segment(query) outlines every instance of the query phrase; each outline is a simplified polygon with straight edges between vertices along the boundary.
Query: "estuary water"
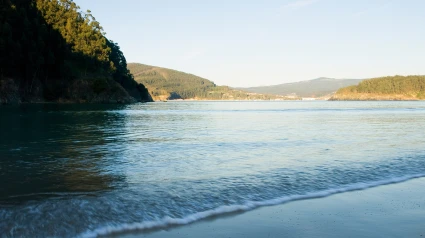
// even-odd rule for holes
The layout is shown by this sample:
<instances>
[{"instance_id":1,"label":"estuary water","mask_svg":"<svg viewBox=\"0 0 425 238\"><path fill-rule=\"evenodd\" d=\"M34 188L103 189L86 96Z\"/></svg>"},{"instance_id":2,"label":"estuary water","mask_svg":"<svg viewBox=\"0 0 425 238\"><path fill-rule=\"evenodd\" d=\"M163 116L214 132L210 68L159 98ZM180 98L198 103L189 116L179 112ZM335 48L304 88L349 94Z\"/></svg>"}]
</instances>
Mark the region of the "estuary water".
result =
<instances>
[{"instance_id":1,"label":"estuary water","mask_svg":"<svg viewBox=\"0 0 425 238\"><path fill-rule=\"evenodd\" d=\"M425 176L425 102L338 102L316 101L250 102L163 102L127 105L73 105L43 104L0 107L0 237L93 237L105 235L117 235L131 231L187 224L198 220L231 212L252 210L258 207L283 203L294 200L312 198L388 184Z\"/></svg>"}]
</instances>

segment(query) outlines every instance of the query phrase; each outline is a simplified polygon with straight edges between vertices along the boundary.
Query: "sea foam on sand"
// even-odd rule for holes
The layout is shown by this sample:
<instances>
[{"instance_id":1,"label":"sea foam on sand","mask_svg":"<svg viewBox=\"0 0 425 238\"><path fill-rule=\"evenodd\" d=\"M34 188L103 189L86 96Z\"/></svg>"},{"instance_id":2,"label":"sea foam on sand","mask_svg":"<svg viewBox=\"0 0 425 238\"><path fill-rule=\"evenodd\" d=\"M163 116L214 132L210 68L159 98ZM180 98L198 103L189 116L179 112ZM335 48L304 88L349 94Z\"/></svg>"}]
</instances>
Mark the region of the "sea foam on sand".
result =
<instances>
[{"instance_id":1,"label":"sea foam on sand","mask_svg":"<svg viewBox=\"0 0 425 238\"><path fill-rule=\"evenodd\" d=\"M171 238L220 237L244 238L265 237L357 237L425 237L425 182L425 178L419 178L400 183L381 186L368 189L336 194L325 198L294 201L285 204L257 209L243 214L211 220L203 221L166 230L161 230L150 233L139 233L127 234L126 238L144 237L149 238L167 237Z\"/></svg>"},{"instance_id":2,"label":"sea foam on sand","mask_svg":"<svg viewBox=\"0 0 425 238\"><path fill-rule=\"evenodd\" d=\"M288 197L282 201L269 201L265 204L255 204L264 202L255 202L237 207L222 207L214 210L203 212L181 219L166 218L159 222L149 222L130 224L118 227L109 227L86 233L82 236L89 237L107 235L131 237L264 237L400 237L416 237L425 236L425 207L424 192L425 178L414 179L406 182L382 186L379 185L393 183L411 179L407 177L394 180L381 181L374 184L359 184L355 187L350 186L336 191L327 191L301 196ZM256 207L273 205L285 202L285 204L257 209L243 214L198 222L191 224L194 221L225 213L250 210ZM133 232L125 234L122 231ZM323 198L321 199L307 199L309 198ZM177 225L190 224L184 226ZM362 189L366 190L356 191Z\"/></svg>"}]
</instances>

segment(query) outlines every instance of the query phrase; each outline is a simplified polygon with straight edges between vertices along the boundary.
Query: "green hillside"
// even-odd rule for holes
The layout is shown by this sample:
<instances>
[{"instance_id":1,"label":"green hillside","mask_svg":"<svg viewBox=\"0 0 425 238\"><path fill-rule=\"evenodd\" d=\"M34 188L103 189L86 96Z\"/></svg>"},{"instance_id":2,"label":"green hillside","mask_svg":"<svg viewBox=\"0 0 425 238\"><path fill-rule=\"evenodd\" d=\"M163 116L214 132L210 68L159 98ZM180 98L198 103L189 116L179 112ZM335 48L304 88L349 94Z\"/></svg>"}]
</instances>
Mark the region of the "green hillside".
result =
<instances>
[{"instance_id":1,"label":"green hillside","mask_svg":"<svg viewBox=\"0 0 425 238\"><path fill-rule=\"evenodd\" d=\"M338 90L331 100L425 100L425 76L414 75L416 76L392 76L376 78L365 80L354 86L345 87Z\"/></svg>"},{"instance_id":2,"label":"green hillside","mask_svg":"<svg viewBox=\"0 0 425 238\"><path fill-rule=\"evenodd\" d=\"M323 78L319 78L311 80L276 85L255 87L245 88L240 89L245 90L251 92L271 94L282 95L287 95L294 94L301 97L319 97L332 94L332 93L336 92L339 88L357 84L362 80L358 79L339 79L327 78L321 77Z\"/></svg>"},{"instance_id":3,"label":"green hillside","mask_svg":"<svg viewBox=\"0 0 425 238\"><path fill-rule=\"evenodd\" d=\"M145 85L148 89L154 100L190 99L209 100L264 100L285 99L287 98L281 96L252 93L241 90L233 89L227 86L217 86L212 82L204 78L199 77L195 75L169 69L136 63L129 63L128 68L133 75L136 81Z\"/></svg>"},{"instance_id":4,"label":"green hillside","mask_svg":"<svg viewBox=\"0 0 425 238\"><path fill-rule=\"evenodd\" d=\"M41 102L51 101L56 102L78 102L109 103L143 101L151 100L146 88L135 81L127 68L126 60L118 45L105 37L105 32L89 10L82 12L76 3L71 0L1 0L0 11L0 103Z\"/></svg>"}]
</instances>

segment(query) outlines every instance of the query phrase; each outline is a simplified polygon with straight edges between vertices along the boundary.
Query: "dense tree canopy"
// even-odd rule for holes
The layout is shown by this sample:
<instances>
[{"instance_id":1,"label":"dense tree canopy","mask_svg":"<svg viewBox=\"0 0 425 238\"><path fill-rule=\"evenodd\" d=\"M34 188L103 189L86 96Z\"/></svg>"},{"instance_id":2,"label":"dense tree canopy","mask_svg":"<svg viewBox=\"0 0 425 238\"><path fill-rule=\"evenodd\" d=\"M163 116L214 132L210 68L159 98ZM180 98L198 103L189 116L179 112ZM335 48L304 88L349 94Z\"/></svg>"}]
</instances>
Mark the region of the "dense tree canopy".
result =
<instances>
[{"instance_id":1,"label":"dense tree canopy","mask_svg":"<svg viewBox=\"0 0 425 238\"><path fill-rule=\"evenodd\" d=\"M346 99L355 99L359 98L374 99L390 99L388 100L397 99L401 100L420 99L425 99L425 76L414 75L410 76L400 76L392 76L376 78L365 80L357 84L359 85L342 88L338 90L334 97L337 99L339 98Z\"/></svg>"},{"instance_id":2,"label":"dense tree canopy","mask_svg":"<svg viewBox=\"0 0 425 238\"><path fill-rule=\"evenodd\" d=\"M341 89L338 91L348 91L362 93L370 93L393 94L417 93L425 91L425 76L390 76L388 77L383 77L370 79L360 82L357 86L353 86Z\"/></svg>"},{"instance_id":3,"label":"dense tree canopy","mask_svg":"<svg viewBox=\"0 0 425 238\"><path fill-rule=\"evenodd\" d=\"M89 10L83 13L73 0L1 0L0 14L0 78L9 78L18 79L21 94L25 97L30 97L33 92L33 85L37 83L43 85L43 94L46 99L53 100L63 96L68 86L75 80L95 81L112 79L119 83L134 97L140 100L146 100L149 96L144 86L136 83L128 70L125 58L118 45L105 37L105 33L99 22L97 22Z\"/></svg>"}]
</instances>

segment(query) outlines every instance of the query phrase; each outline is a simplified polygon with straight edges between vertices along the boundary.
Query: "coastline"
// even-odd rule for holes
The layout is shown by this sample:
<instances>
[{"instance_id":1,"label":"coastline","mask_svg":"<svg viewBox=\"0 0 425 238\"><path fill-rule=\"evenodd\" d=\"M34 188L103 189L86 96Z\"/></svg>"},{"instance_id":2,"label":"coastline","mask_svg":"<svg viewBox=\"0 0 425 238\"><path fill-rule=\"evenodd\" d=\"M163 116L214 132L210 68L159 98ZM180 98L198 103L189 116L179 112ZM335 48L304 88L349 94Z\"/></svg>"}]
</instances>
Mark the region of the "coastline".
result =
<instances>
[{"instance_id":1,"label":"coastline","mask_svg":"<svg viewBox=\"0 0 425 238\"><path fill-rule=\"evenodd\" d=\"M417 178L403 182L380 186L367 189L335 194L327 197L294 201L275 206L263 207L244 213L235 213L222 216L213 217L186 225L154 230L134 232L120 235L116 234L109 237L118 237L133 238L144 237L148 238L167 237L173 238L182 237L294 237L425 237L425 204L423 187L425 186L425 178Z\"/></svg>"},{"instance_id":2,"label":"coastline","mask_svg":"<svg viewBox=\"0 0 425 238\"><path fill-rule=\"evenodd\" d=\"M366 93L359 93L339 94L337 93L330 98L329 101L423 101L424 99L419 98L415 96L410 95L398 94L388 94Z\"/></svg>"}]
</instances>

